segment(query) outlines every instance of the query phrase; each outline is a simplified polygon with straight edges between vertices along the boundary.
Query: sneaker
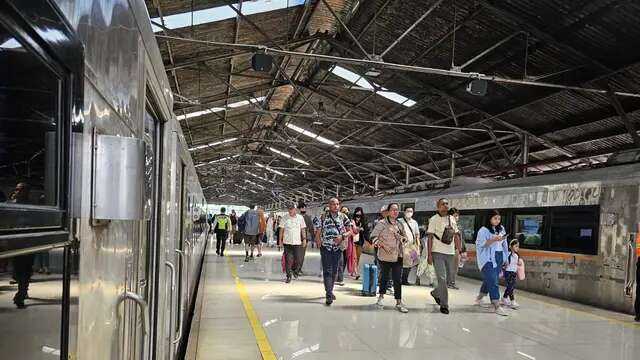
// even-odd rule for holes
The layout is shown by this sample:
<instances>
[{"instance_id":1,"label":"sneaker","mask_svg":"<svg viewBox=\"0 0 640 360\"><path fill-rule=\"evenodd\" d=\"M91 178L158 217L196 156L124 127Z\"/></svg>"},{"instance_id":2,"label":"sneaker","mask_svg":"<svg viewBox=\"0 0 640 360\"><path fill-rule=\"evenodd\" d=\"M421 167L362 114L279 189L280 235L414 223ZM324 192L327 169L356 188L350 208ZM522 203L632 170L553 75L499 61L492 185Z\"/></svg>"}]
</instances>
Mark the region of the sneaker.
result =
<instances>
[{"instance_id":1,"label":"sneaker","mask_svg":"<svg viewBox=\"0 0 640 360\"><path fill-rule=\"evenodd\" d=\"M338 281L337 280L336 285L343 286L344 286L344 282L342 281Z\"/></svg>"},{"instance_id":2,"label":"sneaker","mask_svg":"<svg viewBox=\"0 0 640 360\"><path fill-rule=\"evenodd\" d=\"M450 288L448 289L459 290L459 287L456 286L456 284L450 284L446 287Z\"/></svg>"},{"instance_id":3,"label":"sneaker","mask_svg":"<svg viewBox=\"0 0 640 360\"><path fill-rule=\"evenodd\" d=\"M221 252L219 256L224 257L224 254L222 253Z\"/></svg>"},{"instance_id":4,"label":"sneaker","mask_svg":"<svg viewBox=\"0 0 640 360\"><path fill-rule=\"evenodd\" d=\"M487 304L484 300L485 295L478 295L475 300L475 305L480 306L486 306Z\"/></svg>"},{"instance_id":5,"label":"sneaker","mask_svg":"<svg viewBox=\"0 0 640 360\"><path fill-rule=\"evenodd\" d=\"M294 273L293 276L295 280L298 280L299 276L298 273Z\"/></svg>"},{"instance_id":6,"label":"sneaker","mask_svg":"<svg viewBox=\"0 0 640 360\"><path fill-rule=\"evenodd\" d=\"M440 305L440 298L436 297L433 293L434 292L430 292L430 294L433 298L435 300L436 304Z\"/></svg>"},{"instance_id":7,"label":"sneaker","mask_svg":"<svg viewBox=\"0 0 640 360\"><path fill-rule=\"evenodd\" d=\"M378 297L376 304L379 308L384 308L384 302L383 304L384 298L382 297Z\"/></svg>"},{"instance_id":8,"label":"sneaker","mask_svg":"<svg viewBox=\"0 0 640 360\"><path fill-rule=\"evenodd\" d=\"M410 312L408 310L403 303L399 303L401 304L397 304L396 307L397 310L402 313L406 313Z\"/></svg>"},{"instance_id":9,"label":"sneaker","mask_svg":"<svg viewBox=\"0 0 640 360\"><path fill-rule=\"evenodd\" d=\"M251 261L252 260L254 259L254 255L252 253L250 256Z\"/></svg>"},{"instance_id":10,"label":"sneaker","mask_svg":"<svg viewBox=\"0 0 640 360\"><path fill-rule=\"evenodd\" d=\"M327 297L325 303L326 306L331 306L331 305L333 301L334 300L330 297Z\"/></svg>"},{"instance_id":11,"label":"sneaker","mask_svg":"<svg viewBox=\"0 0 640 360\"><path fill-rule=\"evenodd\" d=\"M290 283L291 281L291 277L289 276L287 276L285 282L286 283Z\"/></svg>"},{"instance_id":12,"label":"sneaker","mask_svg":"<svg viewBox=\"0 0 640 360\"><path fill-rule=\"evenodd\" d=\"M216 254L219 255L220 255L219 251L217 250L216 249Z\"/></svg>"},{"instance_id":13,"label":"sneaker","mask_svg":"<svg viewBox=\"0 0 640 360\"><path fill-rule=\"evenodd\" d=\"M515 301L516 300L512 301L511 300L510 307L513 309L517 309L521 306Z\"/></svg>"},{"instance_id":14,"label":"sneaker","mask_svg":"<svg viewBox=\"0 0 640 360\"><path fill-rule=\"evenodd\" d=\"M508 313L504 310L502 306L497 306L495 309L495 313L500 316L508 316Z\"/></svg>"},{"instance_id":15,"label":"sneaker","mask_svg":"<svg viewBox=\"0 0 640 360\"><path fill-rule=\"evenodd\" d=\"M512 304L510 299L508 298L501 298L500 303L500 305L509 306L513 305Z\"/></svg>"},{"instance_id":16,"label":"sneaker","mask_svg":"<svg viewBox=\"0 0 640 360\"><path fill-rule=\"evenodd\" d=\"M260 252L258 255L257 253L257 257L261 257L262 255Z\"/></svg>"},{"instance_id":17,"label":"sneaker","mask_svg":"<svg viewBox=\"0 0 640 360\"><path fill-rule=\"evenodd\" d=\"M249 262L249 257L245 257L244 263L245 262Z\"/></svg>"},{"instance_id":18,"label":"sneaker","mask_svg":"<svg viewBox=\"0 0 640 360\"><path fill-rule=\"evenodd\" d=\"M440 308L440 312L443 314L447 315L449 314L449 310L448 307L442 306Z\"/></svg>"}]
</instances>

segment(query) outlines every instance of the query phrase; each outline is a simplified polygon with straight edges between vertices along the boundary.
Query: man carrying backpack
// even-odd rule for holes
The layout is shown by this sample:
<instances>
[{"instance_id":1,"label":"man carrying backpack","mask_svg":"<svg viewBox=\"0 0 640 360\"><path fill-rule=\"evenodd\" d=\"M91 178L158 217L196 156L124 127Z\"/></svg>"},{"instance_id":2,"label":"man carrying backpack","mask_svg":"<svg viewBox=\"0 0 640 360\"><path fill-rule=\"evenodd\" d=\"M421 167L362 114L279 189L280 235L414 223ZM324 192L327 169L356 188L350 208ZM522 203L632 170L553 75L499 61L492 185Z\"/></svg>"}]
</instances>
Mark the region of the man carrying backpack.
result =
<instances>
[{"instance_id":1,"label":"man carrying backpack","mask_svg":"<svg viewBox=\"0 0 640 360\"><path fill-rule=\"evenodd\" d=\"M223 255L225 248L226 241L231 228L231 221L228 215L225 214L226 210L223 206L220 214L216 215L213 221L213 231L215 232L217 241L216 242L216 253L220 256L225 256Z\"/></svg>"}]
</instances>

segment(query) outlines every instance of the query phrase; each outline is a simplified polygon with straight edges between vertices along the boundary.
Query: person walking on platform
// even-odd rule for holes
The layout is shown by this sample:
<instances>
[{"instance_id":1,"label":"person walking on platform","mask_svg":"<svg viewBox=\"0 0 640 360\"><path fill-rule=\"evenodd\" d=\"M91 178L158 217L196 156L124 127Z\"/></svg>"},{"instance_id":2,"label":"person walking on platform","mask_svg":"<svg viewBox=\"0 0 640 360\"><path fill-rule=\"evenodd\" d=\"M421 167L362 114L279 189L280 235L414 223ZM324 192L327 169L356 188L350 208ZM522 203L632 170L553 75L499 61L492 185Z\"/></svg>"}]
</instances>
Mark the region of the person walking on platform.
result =
<instances>
[{"instance_id":1,"label":"person walking on platform","mask_svg":"<svg viewBox=\"0 0 640 360\"><path fill-rule=\"evenodd\" d=\"M518 239L512 239L509 243L509 249L510 251L507 257L507 264L504 270L504 277L506 285L505 291L501 300L501 305L507 306L513 309L518 309L520 305L516 302L514 294L516 282L520 276L524 276L524 265L523 260L519 255L519 244Z\"/></svg>"},{"instance_id":2,"label":"person walking on platform","mask_svg":"<svg viewBox=\"0 0 640 360\"><path fill-rule=\"evenodd\" d=\"M383 309L384 296L387 290L388 281L390 272L393 280L394 292L394 297L396 300L396 309L403 313L409 312L402 302L402 283L401 279L403 266L403 256L404 248L407 243L407 235L405 232L403 224L398 221L399 212L399 204L393 203L387 206L388 216L377 223L370 236L378 250L378 259L381 269L381 286L379 289L379 296L376 304Z\"/></svg>"},{"instance_id":3,"label":"person walking on platform","mask_svg":"<svg viewBox=\"0 0 640 360\"><path fill-rule=\"evenodd\" d=\"M296 213L296 204L290 204L288 208L288 215L284 216L279 225L282 230L280 233L278 242L284 247L285 264L286 274L286 283L291 283L292 274L297 279L300 273L301 265L302 246L306 243L306 225L302 216Z\"/></svg>"},{"instance_id":4,"label":"person walking on platform","mask_svg":"<svg viewBox=\"0 0 640 360\"><path fill-rule=\"evenodd\" d=\"M413 219L414 210L411 206L404 209L403 217L398 219L403 226L407 239L407 243L404 249L403 260L404 262L402 272L402 285L410 286L411 285L408 280L411 270L415 268L416 270L420 260L420 239L419 226L416 220ZM418 277L416 273L416 280Z\"/></svg>"},{"instance_id":5,"label":"person walking on platform","mask_svg":"<svg viewBox=\"0 0 640 360\"><path fill-rule=\"evenodd\" d=\"M259 220L257 211L255 209L255 205L250 205L249 210L242 214L239 220L239 224L244 223L244 229L243 229L245 245L245 262L248 262L249 260L254 258L254 249L257 243L257 239L259 231Z\"/></svg>"},{"instance_id":6,"label":"person walking on platform","mask_svg":"<svg viewBox=\"0 0 640 360\"><path fill-rule=\"evenodd\" d=\"M216 254L220 256L224 256L225 245L227 240L228 235L231 230L231 221L228 215L226 215L226 208L222 207L219 214L214 217L213 224L213 230L216 236Z\"/></svg>"},{"instance_id":7,"label":"person walking on platform","mask_svg":"<svg viewBox=\"0 0 640 360\"><path fill-rule=\"evenodd\" d=\"M466 247L464 239L464 230L461 226L459 222L460 211L456 208L451 208L448 214L454 218L458 226L460 237L461 252L456 252L454 256L454 260L451 267L450 271L448 272L447 283L448 288L456 290L459 290L459 288L456 284L456 278L460 267L466 257Z\"/></svg>"},{"instance_id":8,"label":"person walking on platform","mask_svg":"<svg viewBox=\"0 0 640 360\"><path fill-rule=\"evenodd\" d=\"M238 231L238 219L235 210L232 210L230 216L231 226L232 226L229 238L231 244L233 244L235 235Z\"/></svg>"},{"instance_id":9,"label":"person walking on platform","mask_svg":"<svg viewBox=\"0 0 640 360\"><path fill-rule=\"evenodd\" d=\"M442 198L437 201L437 213L429 219L427 232L428 236L427 247L428 255L427 260L429 264L434 266L437 279L437 287L430 293L436 302L440 307L440 312L444 314L449 314L448 298L447 275L451 268L453 262L455 251L459 251L461 247L458 227L454 218L448 215L449 207L449 200Z\"/></svg>"},{"instance_id":10,"label":"person walking on platform","mask_svg":"<svg viewBox=\"0 0 640 360\"><path fill-rule=\"evenodd\" d=\"M346 237L343 241L341 245L342 255L339 260L337 277L336 284L340 286L344 286L344 273L347 269L348 259L348 248L352 239L352 233L348 232ZM349 211L348 207L344 206L340 208L340 212L350 219L349 216Z\"/></svg>"},{"instance_id":11,"label":"person walking on platform","mask_svg":"<svg viewBox=\"0 0 640 360\"><path fill-rule=\"evenodd\" d=\"M266 239L267 221L266 216L264 212L264 209L260 207L257 211L258 212L259 226L257 242L257 250L258 252L257 257L261 257L262 255L262 249L263 243L266 243Z\"/></svg>"},{"instance_id":12,"label":"person walking on platform","mask_svg":"<svg viewBox=\"0 0 640 360\"><path fill-rule=\"evenodd\" d=\"M365 242L371 243L369 235L370 233L368 226L367 220L363 211L362 207L357 207L354 211L353 220L353 226L358 230L358 234L354 235L355 255L355 280L359 279L360 258L362 253Z\"/></svg>"},{"instance_id":13,"label":"person walking on platform","mask_svg":"<svg viewBox=\"0 0 640 360\"><path fill-rule=\"evenodd\" d=\"M478 266L482 273L483 279L479 294L476 299L476 304L481 305L484 297L489 294L493 306L496 314L503 316L508 315L500 305L499 275L503 266L506 265L508 251L506 231L501 224L501 214L496 210L492 210L488 213L487 222L478 232L476 240L476 254Z\"/></svg>"},{"instance_id":14,"label":"person walking on platform","mask_svg":"<svg viewBox=\"0 0 640 360\"><path fill-rule=\"evenodd\" d=\"M303 202L298 205L298 210L300 214L303 218L305 223L306 229L306 239L313 239L314 228L313 224L313 220L310 215L306 211L306 206ZM300 275L304 275L303 268L305 257L306 257L307 241L304 241L300 250L301 251L299 271Z\"/></svg>"},{"instance_id":15,"label":"person walking on platform","mask_svg":"<svg viewBox=\"0 0 640 360\"><path fill-rule=\"evenodd\" d=\"M352 225L348 217L339 212L339 200L336 198L331 198L328 203L329 207L329 211L314 224L315 228L315 236L316 242L320 250L326 300L325 305L330 306L336 298L333 292L334 284L337 276L339 259L342 255L343 243L347 236Z\"/></svg>"}]
</instances>

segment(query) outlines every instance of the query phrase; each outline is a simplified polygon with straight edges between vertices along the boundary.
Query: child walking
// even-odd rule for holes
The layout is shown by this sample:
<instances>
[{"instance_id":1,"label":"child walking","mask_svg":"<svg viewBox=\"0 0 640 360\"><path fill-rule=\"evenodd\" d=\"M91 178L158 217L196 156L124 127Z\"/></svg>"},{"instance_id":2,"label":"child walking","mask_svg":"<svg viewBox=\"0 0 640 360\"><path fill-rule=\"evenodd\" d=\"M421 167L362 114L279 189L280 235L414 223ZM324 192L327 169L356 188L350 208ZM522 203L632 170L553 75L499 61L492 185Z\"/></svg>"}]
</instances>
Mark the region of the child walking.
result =
<instances>
[{"instance_id":1,"label":"child walking","mask_svg":"<svg viewBox=\"0 0 640 360\"><path fill-rule=\"evenodd\" d=\"M519 243L517 239L512 239L509 244L509 248L510 252L508 256L508 261L504 271L504 276L506 284L506 289L500 304L511 307L513 309L519 308L519 304L515 301L514 292L517 279L518 280L524 280L524 263L519 254Z\"/></svg>"}]
</instances>

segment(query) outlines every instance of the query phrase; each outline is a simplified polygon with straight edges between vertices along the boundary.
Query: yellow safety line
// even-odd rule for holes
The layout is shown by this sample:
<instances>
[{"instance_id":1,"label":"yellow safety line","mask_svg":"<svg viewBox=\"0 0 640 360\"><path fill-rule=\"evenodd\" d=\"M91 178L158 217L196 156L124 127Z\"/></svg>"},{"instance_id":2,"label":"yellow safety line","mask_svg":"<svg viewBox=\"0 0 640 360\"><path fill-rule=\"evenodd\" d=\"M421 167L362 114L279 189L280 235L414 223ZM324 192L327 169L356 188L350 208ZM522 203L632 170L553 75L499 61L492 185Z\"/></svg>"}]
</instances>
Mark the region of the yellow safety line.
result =
<instances>
[{"instance_id":1,"label":"yellow safety line","mask_svg":"<svg viewBox=\"0 0 640 360\"><path fill-rule=\"evenodd\" d=\"M235 282L237 290L243 305L248 319L250 323L263 360L275 360L277 359L272 349L271 345L252 305L246 289L239 278L235 264L231 259L231 257L226 257L230 270Z\"/></svg>"}]
</instances>

